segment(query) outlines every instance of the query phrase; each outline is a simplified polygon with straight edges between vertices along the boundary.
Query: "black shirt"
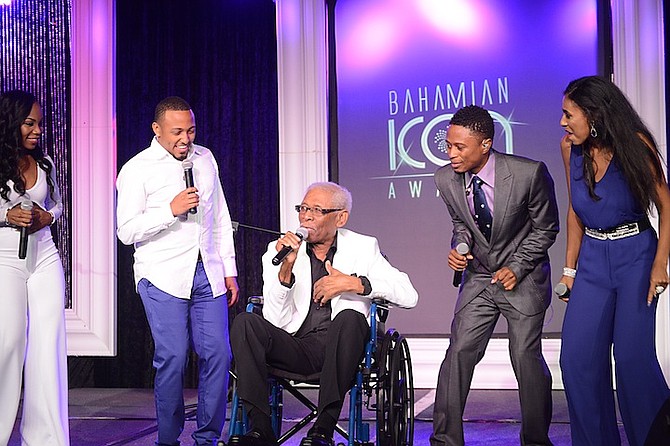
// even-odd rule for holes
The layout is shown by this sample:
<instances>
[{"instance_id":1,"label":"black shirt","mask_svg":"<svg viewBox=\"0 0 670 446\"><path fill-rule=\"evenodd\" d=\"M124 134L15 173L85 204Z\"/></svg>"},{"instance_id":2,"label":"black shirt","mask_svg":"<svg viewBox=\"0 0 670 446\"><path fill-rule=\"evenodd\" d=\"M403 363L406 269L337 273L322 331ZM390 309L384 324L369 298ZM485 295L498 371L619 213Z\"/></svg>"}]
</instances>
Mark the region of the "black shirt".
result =
<instances>
[{"instance_id":1,"label":"black shirt","mask_svg":"<svg viewBox=\"0 0 670 446\"><path fill-rule=\"evenodd\" d=\"M306 319L294 336L301 337L309 333L328 330L331 322L331 300L321 307L320 303L310 300L310 307ZM310 259L311 265L312 287L312 296L313 294L314 284L321 278L328 275L325 264L326 261L330 261L331 265L335 254L337 250L337 235L331 247L326 255L324 262L317 258L313 251L313 245L307 242L306 252Z\"/></svg>"}]
</instances>

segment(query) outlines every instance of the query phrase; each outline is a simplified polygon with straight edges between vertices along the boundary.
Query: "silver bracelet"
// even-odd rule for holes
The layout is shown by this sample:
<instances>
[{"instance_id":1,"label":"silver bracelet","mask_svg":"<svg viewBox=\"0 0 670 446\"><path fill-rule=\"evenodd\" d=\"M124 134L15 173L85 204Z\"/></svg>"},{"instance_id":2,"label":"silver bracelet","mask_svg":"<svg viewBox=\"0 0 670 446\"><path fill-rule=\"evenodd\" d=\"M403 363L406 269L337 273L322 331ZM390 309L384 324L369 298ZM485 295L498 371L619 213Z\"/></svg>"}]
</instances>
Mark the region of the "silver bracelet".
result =
<instances>
[{"instance_id":1,"label":"silver bracelet","mask_svg":"<svg viewBox=\"0 0 670 446\"><path fill-rule=\"evenodd\" d=\"M568 277L575 278L577 270L573 268L565 267L563 269L563 275Z\"/></svg>"}]
</instances>

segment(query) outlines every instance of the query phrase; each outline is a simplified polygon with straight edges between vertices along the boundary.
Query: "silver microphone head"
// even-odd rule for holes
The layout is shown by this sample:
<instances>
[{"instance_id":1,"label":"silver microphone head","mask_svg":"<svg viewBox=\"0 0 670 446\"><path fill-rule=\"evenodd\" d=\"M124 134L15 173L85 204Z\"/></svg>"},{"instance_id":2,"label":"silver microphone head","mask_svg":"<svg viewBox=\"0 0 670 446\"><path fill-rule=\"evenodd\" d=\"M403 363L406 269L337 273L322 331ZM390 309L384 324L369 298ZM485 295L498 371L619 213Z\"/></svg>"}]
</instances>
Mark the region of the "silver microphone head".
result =
<instances>
[{"instance_id":1,"label":"silver microphone head","mask_svg":"<svg viewBox=\"0 0 670 446\"><path fill-rule=\"evenodd\" d=\"M307 229L303 227L299 227L295 232L296 235L302 240L307 240L309 233Z\"/></svg>"},{"instance_id":2,"label":"silver microphone head","mask_svg":"<svg viewBox=\"0 0 670 446\"><path fill-rule=\"evenodd\" d=\"M461 242L456 247L456 251L461 255L466 255L470 250L470 248L467 243Z\"/></svg>"},{"instance_id":3,"label":"silver microphone head","mask_svg":"<svg viewBox=\"0 0 670 446\"><path fill-rule=\"evenodd\" d=\"M554 291L557 296L562 297L567 295L570 291L566 284L561 282L554 287Z\"/></svg>"},{"instance_id":4,"label":"silver microphone head","mask_svg":"<svg viewBox=\"0 0 670 446\"><path fill-rule=\"evenodd\" d=\"M23 210L32 210L33 208L33 202L28 200L25 200L21 202L20 207Z\"/></svg>"},{"instance_id":5,"label":"silver microphone head","mask_svg":"<svg viewBox=\"0 0 670 446\"><path fill-rule=\"evenodd\" d=\"M184 171L189 170L193 168L193 162L189 160L185 160L180 164L182 164L182 168Z\"/></svg>"}]
</instances>

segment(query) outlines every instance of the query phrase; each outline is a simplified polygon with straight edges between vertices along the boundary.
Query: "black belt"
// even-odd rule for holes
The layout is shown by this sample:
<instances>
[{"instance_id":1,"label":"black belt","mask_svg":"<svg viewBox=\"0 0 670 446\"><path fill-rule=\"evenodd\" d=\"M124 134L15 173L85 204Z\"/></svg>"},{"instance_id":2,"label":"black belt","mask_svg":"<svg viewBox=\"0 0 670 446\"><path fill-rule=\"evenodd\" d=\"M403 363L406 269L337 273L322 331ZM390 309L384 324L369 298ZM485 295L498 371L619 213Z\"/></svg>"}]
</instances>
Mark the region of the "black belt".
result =
<instances>
[{"instance_id":1,"label":"black belt","mask_svg":"<svg viewBox=\"0 0 670 446\"><path fill-rule=\"evenodd\" d=\"M648 219L645 219L635 222L626 223L615 227L605 229L599 228L585 228L585 234L590 237L600 240L616 240L637 235L646 230L652 227Z\"/></svg>"}]
</instances>

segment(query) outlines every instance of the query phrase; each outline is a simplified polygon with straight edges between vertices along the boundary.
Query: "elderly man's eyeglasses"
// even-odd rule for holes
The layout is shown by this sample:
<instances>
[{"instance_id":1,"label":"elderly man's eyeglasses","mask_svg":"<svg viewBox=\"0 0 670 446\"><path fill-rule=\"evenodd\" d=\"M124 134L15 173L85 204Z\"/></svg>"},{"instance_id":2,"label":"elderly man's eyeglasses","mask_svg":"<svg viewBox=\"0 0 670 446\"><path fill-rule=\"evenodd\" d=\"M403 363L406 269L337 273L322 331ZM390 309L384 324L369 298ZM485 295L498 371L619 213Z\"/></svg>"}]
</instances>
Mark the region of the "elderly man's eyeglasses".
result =
<instances>
[{"instance_id":1,"label":"elderly man's eyeglasses","mask_svg":"<svg viewBox=\"0 0 670 446\"><path fill-rule=\"evenodd\" d=\"M295 209L298 213L303 214L311 211L312 212L319 215L324 216L330 213L338 211L342 211L344 209L338 208L326 209L319 207L311 207L304 205L295 205Z\"/></svg>"}]
</instances>

